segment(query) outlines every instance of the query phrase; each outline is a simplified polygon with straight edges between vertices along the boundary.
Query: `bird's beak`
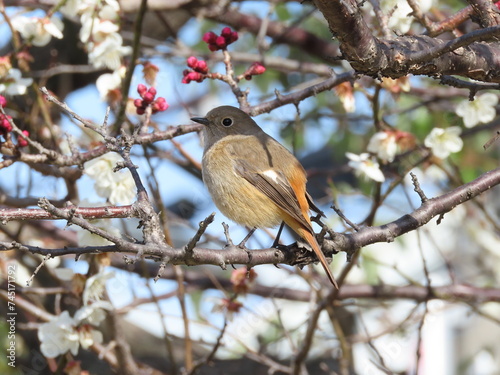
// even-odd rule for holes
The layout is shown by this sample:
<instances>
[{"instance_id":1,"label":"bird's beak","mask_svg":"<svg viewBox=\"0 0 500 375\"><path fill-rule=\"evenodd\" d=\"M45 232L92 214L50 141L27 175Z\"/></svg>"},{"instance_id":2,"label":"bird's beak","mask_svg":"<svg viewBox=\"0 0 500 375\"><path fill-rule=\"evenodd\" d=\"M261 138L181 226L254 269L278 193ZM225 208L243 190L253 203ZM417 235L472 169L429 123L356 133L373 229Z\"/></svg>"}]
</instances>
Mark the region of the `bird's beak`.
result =
<instances>
[{"instance_id":1,"label":"bird's beak","mask_svg":"<svg viewBox=\"0 0 500 375\"><path fill-rule=\"evenodd\" d=\"M208 126L209 124L209 120L207 118L201 117L195 117L191 118L192 121Z\"/></svg>"}]
</instances>

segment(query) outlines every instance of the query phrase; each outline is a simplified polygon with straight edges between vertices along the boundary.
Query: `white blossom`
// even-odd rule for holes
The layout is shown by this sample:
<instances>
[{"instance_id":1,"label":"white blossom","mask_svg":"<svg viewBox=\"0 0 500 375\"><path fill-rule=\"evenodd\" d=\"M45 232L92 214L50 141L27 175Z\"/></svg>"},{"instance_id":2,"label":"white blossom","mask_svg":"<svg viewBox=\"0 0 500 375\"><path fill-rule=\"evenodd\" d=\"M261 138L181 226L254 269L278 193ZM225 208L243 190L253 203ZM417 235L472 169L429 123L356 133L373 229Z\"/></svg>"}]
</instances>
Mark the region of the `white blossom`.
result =
<instances>
[{"instance_id":1,"label":"white blossom","mask_svg":"<svg viewBox=\"0 0 500 375\"><path fill-rule=\"evenodd\" d=\"M347 113L353 113L356 108L355 104L354 90L353 85L349 82L345 82L335 86L335 90L344 108Z\"/></svg>"},{"instance_id":2,"label":"white blossom","mask_svg":"<svg viewBox=\"0 0 500 375\"><path fill-rule=\"evenodd\" d=\"M491 93L486 93L476 97L474 101L464 100L457 105L456 110L457 115L463 118L464 124L467 128L473 127L479 123L486 123L492 121L496 115L496 111L495 107L498 102L498 95Z\"/></svg>"},{"instance_id":3,"label":"white blossom","mask_svg":"<svg viewBox=\"0 0 500 375\"><path fill-rule=\"evenodd\" d=\"M382 182L385 181L385 177L379 167L379 165L374 158L367 153L363 153L359 155L354 154L346 151L346 155L350 160L348 163L349 166L354 169L356 174L362 176L372 179L378 182Z\"/></svg>"},{"instance_id":4,"label":"white blossom","mask_svg":"<svg viewBox=\"0 0 500 375\"><path fill-rule=\"evenodd\" d=\"M396 134L393 132L388 132L384 131L375 133L371 138L367 147L367 151L373 153L380 159L384 162L392 162L394 159L397 152Z\"/></svg>"},{"instance_id":5,"label":"white blossom","mask_svg":"<svg viewBox=\"0 0 500 375\"><path fill-rule=\"evenodd\" d=\"M112 204L131 204L134 198L136 190L134 181L129 171L127 170L123 170L116 172L112 172L117 162L122 158L115 153L108 153L100 157L86 163L84 166L85 173L95 180L95 188L98 195L105 198Z\"/></svg>"},{"instance_id":6,"label":"white blossom","mask_svg":"<svg viewBox=\"0 0 500 375\"><path fill-rule=\"evenodd\" d=\"M116 1L106 1L106 3L101 9L98 14L99 18L101 19L114 21L119 19L119 15L120 7L118 2Z\"/></svg>"},{"instance_id":7,"label":"white blossom","mask_svg":"<svg viewBox=\"0 0 500 375\"><path fill-rule=\"evenodd\" d=\"M103 339L103 336L101 332L87 325L83 325L85 326L80 327L78 331L79 337L79 342L83 349L87 349L95 343L102 343Z\"/></svg>"},{"instance_id":8,"label":"white blossom","mask_svg":"<svg viewBox=\"0 0 500 375\"><path fill-rule=\"evenodd\" d=\"M43 355L48 358L54 358L69 351L74 355L78 354L79 342L79 335L76 329L76 323L74 319L70 317L68 311L63 311L61 314L50 321L41 325L38 330L38 337L41 342L40 349Z\"/></svg>"},{"instance_id":9,"label":"white blossom","mask_svg":"<svg viewBox=\"0 0 500 375\"><path fill-rule=\"evenodd\" d=\"M444 129L440 128L433 128L430 134L425 138L424 143L426 147L430 148L433 154L437 157L443 159L447 157L452 153L458 152L462 149L463 145L463 141L460 137L461 131L460 127L455 126Z\"/></svg>"},{"instance_id":10,"label":"white blossom","mask_svg":"<svg viewBox=\"0 0 500 375\"><path fill-rule=\"evenodd\" d=\"M114 278L115 274L112 272L100 272L87 279L85 284L85 288L83 294L83 301L86 306L91 302L95 302L100 300L105 290L106 281L110 279Z\"/></svg>"},{"instance_id":11,"label":"white blossom","mask_svg":"<svg viewBox=\"0 0 500 375\"><path fill-rule=\"evenodd\" d=\"M85 173L94 179L112 179L113 174L113 170L118 162L122 161L122 158L117 153L109 152L101 156L85 163L84 166Z\"/></svg>"},{"instance_id":12,"label":"white blossom","mask_svg":"<svg viewBox=\"0 0 500 375\"><path fill-rule=\"evenodd\" d=\"M395 0L382 0L380 3L381 8L385 13L389 15L388 24L388 28L392 30L396 30L401 33L404 34L408 32L415 17L409 15L413 12L407 1ZM417 6L418 4L420 10L424 13L430 9L432 5L432 0L416 0Z\"/></svg>"},{"instance_id":13,"label":"white blossom","mask_svg":"<svg viewBox=\"0 0 500 375\"><path fill-rule=\"evenodd\" d=\"M77 0L66 0L64 4L60 7L59 11L65 16L69 18L74 17L79 13L80 9L80 3L83 1Z\"/></svg>"},{"instance_id":14,"label":"white blossom","mask_svg":"<svg viewBox=\"0 0 500 375\"><path fill-rule=\"evenodd\" d=\"M106 100L108 95L109 91L119 88L121 85L122 80L126 72L126 67L122 66L116 70L112 73L107 73L103 74L97 78L96 82L96 86L102 100Z\"/></svg>"},{"instance_id":15,"label":"white blossom","mask_svg":"<svg viewBox=\"0 0 500 375\"><path fill-rule=\"evenodd\" d=\"M75 312L74 318L70 316L68 311L64 311L47 323L41 324L38 330L38 337L41 342L40 348L43 355L48 358L54 358L70 351L73 355L77 355L80 346L85 349L96 343L102 343L103 339L102 333L92 327L100 323L106 317L103 308L109 309L113 306L108 302L101 301L95 304L84 306Z\"/></svg>"},{"instance_id":16,"label":"white blossom","mask_svg":"<svg viewBox=\"0 0 500 375\"><path fill-rule=\"evenodd\" d=\"M82 15L86 13L97 13L99 18L104 19L117 19L120 8L119 2L114 0L67 0L64 6L60 8L64 15L68 9L73 16L77 14Z\"/></svg>"},{"instance_id":17,"label":"white blossom","mask_svg":"<svg viewBox=\"0 0 500 375\"><path fill-rule=\"evenodd\" d=\"M80 40L85 43L90 41L99 43L105 40L109 35L114 34L119 30L119 26L115 22L111 20L104 20L97 18L91 13L84 13L81 17L82 26L80 30Z\"/></svg>"},{"instance_id":18,"label":"white blossom","mask_svg":"<svg viewBox=\"0 0 500 375\"><path fill-rule=\"evenodd\" d=\"M104 310L109 310L113 309L112 304L108 301L99 301L86 305L85 305L76 311L74 318L77 321L81 324L90 324L96 326L100 324L104 320L106 316Z\"/></svg>"},{"instance_id":19,"label":"white blossom","mask_svg":"<svg viewBox=\"0 0 500 375\"><path fill-rule=\"evenodd\" d=\"M136 186L134 181L131 175L127 170L123 172L115 174L114 184L111 186L108 200L112 204L130 204L133 202L136 195Z\"/></svg>"},{"instance_id":20,"label":"white blossom","mask_svg":"<svg viewBox=\"0 0 500 375\"><path fill-rule=\"evenodd\" d=\"M71 0L62 11L66 14L73 15L80 14L81 27L79 36L81 41L86 44L86 48L89 55L89 62L97 68L108 68L112 70L118 69L121 64L121 60L122 56L130 54L133 48L127 46L123 46L123 38L118 34L120 15L119 17L120 6L118 1L114 0L84 0L77 2Z\"/></svg>"},{"instance_id":21,"label":"white blossom","mask_svg":"<svg viewBox=\"0 0 500 375\"><path fill-rule=\"evenodd\" d=\"M41 47L47 45L50 41L52 37L62 39L63 37L62 31L64 26L61 20L53 15L50 19L46 18L19 16L12 19L12 24L15 30L21 34L23 38L31 42L35 46Z\"/></svg>"},{"instance_id":22,"label":"white blossom","mask_svg":"<svg viewBox=\"0 0 500 375\"><path fill-rule=\"evenodd\" d=\"M109 35L101 42L97 44L93 43L88 43L89 55L89 62L97 68L101 68L106 67L112 70L115 70L119 68L121 64L121 57L130 54L132 50L131 46L122 46L123 40L119 34L115 33Z\"/></svg>"},{"instance_id":23,"label":"white blossom","mask_svg":"<svg viewBox=\"0 0 500 375\"><path fill-rule=\"evenodd\" d=\"M22 78L22 74L19 69L11 68L6 76L0 79L0 93L11 96L18 95L23 95L27 92L27 87L33 83L33 79L29 78Z\"/></svg>"}]
</instances>

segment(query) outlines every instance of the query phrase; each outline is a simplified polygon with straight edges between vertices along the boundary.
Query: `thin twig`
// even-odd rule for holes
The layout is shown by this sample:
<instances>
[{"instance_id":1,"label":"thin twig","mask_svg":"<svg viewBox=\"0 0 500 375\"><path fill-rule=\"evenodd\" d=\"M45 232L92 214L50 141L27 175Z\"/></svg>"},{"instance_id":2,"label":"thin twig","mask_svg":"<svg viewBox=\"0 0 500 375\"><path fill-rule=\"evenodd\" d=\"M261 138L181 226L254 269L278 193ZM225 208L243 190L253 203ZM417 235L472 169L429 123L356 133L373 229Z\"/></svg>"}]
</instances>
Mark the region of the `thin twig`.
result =
<instances>
[{"instance_id":1,"label":"thin twig","mask_svg":"<svg viewBox=\"0 0 500 375\"><path fill-rule=\"evenodd\" d=\"M217 338L215 343L212 348L212 349L205 359L201 359L195 362L192 369L191 370L188 374L188 375L192 375L196 373L196 372L201 366L206 365L210 365L214 358L217 351L222 344L222 339L226 331L228 321L225 317L223 326Z\"/></svg>"},{"instance_id":2,"label":"thin twig","mask_svg":"<svg viewBox=\"0 0 500 375\"><path fill-rule=\"evenodd\" d=\"M414 191L419 195L422 204L429 200L428 199L425 194L421 188L418 180L416 176L413 172L410 172L411 179L414 186Z\"/></svg>"},{"instance_id":3,"label":"thin twig","mask_svg":"<svg viewBox=\"0 0 500 375\"><path fill-rule=\"evenodd\" d=\"M38 273L40 270L46 263L51 257L51 255L49 254L45 256L44 257L41 262L36 268L30 277L26 282L26 286L29 287L31 283L34 278Z\"/></svg>"},{"instance_id":4,"label":"thin twig","mask_svg":"<svg viewBox=\"0 0 500 375\"><path fill-rule=\"evenodd\" d=\"M483 148L486 150L495 142L499 139L500 139L500 131L496 131L496 133L489 141L484 144Z\"/></svg>"},{"instance_id":5,"label":"thin twig","mask_svg":"<svg viewBox=\"0 0 500 375\"><path fill-rule=\"evenodd\" d=\"M199 223L199 227L196 233L186 245L184 248L186 252L187 253L191 253L192 255L192 251L198 242L200 241L201 237L205 232L208 226L214 221L215 213L216 212L212 212L209 216Z\"/></svg>"},{"instance_id":6,"label":"thin twig","mask_svg":"<svg viewBox=\"0 0 500 375\"><path fill-rule=\"evenodd\" d=\"M349 220L337 206L336 206L333 202L331 206L330 206L337 214L342 220L356 231L358 232L360 229L360 227L356 224Z\"/></svg>"}]
</instances>

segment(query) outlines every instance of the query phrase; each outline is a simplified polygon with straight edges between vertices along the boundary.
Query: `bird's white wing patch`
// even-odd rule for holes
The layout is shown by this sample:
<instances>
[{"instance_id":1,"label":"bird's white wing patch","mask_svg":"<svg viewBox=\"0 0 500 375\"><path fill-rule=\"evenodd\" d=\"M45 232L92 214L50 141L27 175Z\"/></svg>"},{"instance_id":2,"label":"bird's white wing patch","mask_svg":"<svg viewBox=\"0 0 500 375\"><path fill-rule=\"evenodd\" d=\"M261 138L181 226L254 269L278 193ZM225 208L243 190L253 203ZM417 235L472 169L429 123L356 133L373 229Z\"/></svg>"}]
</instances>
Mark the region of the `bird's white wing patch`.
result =
<instances>
[{"instance_id":1,"label":"bird's white wing patch","mask_svg":"<svg viewBox=\"0 0 500 375\"><path fill-rule=\"evenodd\" d=\"M273 170L267 170L260 173L266 176L272 180L276 183L278 183L278 174Z\"/></svg>"}]
</instances>

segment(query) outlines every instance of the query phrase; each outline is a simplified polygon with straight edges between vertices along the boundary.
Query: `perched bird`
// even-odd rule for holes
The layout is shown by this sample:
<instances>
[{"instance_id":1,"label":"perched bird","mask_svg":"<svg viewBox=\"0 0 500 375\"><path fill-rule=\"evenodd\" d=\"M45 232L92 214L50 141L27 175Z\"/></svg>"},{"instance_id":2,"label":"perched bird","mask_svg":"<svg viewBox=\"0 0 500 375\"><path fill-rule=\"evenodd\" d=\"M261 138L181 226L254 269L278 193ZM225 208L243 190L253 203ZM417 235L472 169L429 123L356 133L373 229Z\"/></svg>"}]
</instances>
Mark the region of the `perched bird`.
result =
<instances>
[{"instance_id":1,"label":"perched bird","mask_svg":"<svg viewBox=\"0 0 500 375\"><path fill-rule=\"evenodd\" d=\"M277 141L265 133L249 115L237 108L226 105L211 110L205 117L195 117L190 120L204 125L204 139L205 143L202 164L203 179L217 207L225 216L239 224L257 228L278 226L283 221L310 245L321 263L333 285L337 285L323 253L315 237L309 214L310 209L321 212L314 204L306 189L306 172L295 156Z\"/></svg>"}]
</instances>

